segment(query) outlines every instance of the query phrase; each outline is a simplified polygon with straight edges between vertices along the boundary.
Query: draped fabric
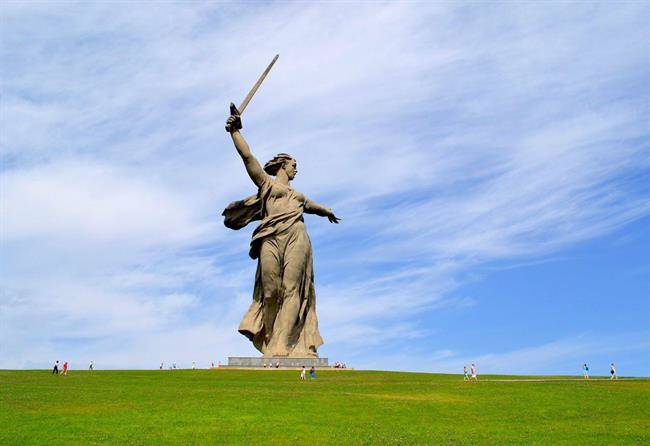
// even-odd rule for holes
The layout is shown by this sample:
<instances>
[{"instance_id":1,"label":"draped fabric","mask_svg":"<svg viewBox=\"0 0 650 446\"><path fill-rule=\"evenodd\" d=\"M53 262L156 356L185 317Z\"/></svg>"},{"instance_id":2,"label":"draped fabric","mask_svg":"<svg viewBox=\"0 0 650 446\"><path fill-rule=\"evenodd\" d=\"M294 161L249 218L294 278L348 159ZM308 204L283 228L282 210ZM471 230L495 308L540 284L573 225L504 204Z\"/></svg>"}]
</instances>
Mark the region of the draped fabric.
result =
<instances>
[{"instance_id":1,"label":"draped fabric","mask_svg":"<svg viewBox=\"0 0 650 446\"><path fill-rule=\"evenodd\" d=\"M246 336L264 356L317 357L317 349L323 342L319 332L316 314L312 248L303 219L303 210L308 199L288 186L276 182L269 177L259 189L258 194L230 204L223 212L225 219L224 224L231 229L240 229L252 221L261 220L252 237L249 256L258 260L252 303L240 323L239 332Z\"/></svg>"}]
</instances>

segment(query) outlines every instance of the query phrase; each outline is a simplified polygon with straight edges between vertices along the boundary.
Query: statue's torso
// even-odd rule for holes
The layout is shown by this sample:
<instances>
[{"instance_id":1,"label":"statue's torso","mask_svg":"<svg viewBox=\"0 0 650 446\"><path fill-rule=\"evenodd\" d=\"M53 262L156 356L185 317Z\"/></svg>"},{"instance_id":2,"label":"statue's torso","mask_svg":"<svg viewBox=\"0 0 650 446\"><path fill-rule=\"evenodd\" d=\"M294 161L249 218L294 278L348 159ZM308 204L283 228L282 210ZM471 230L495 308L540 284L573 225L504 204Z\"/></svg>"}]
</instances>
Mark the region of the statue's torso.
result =
<instances>
[{"instance_id":1,"label":"statue's torso","mask_svg":"<svg viewBox=\"0 0 650 446\"><path fill-rule=\"evenodd\" d=\"M301 193L296 191L289 186L284 185L273 180L271 180L271 188L265 202L264 211L264 218L297 210L302 211L306 201L306 197Z\"/></svg>"}]
</instances>

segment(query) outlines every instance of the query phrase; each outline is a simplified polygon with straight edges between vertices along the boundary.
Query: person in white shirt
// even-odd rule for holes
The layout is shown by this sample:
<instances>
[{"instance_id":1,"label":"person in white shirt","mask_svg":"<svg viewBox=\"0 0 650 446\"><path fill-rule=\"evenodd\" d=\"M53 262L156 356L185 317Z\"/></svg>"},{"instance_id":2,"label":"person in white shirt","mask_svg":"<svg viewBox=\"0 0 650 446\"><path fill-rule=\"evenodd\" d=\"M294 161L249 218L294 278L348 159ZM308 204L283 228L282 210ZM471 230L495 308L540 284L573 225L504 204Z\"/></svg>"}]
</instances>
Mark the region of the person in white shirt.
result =
<instances>
[{"instance_id":1,"label":"person in white shirt","mask_svg":"<svg viewBox=\"0 0 650 446\"><path fill-rule=\"evenodd\" d=\"M303 380L303 382L306 378L306 371L305 366L302 366L302 369L300 375L300 380Z\"/></svg>"},{"instance_id":2,"label":"person in white shirt","mask_svg":"<svg viewBox=\"0 0 650 446\"><path fill-rule=\"evenodd\" d=\"M471 379L477 381L478 381L477 374L477 368L474 363L472 363L470 368L471 374Z\"/></svg>"},{"instance_id":3,"label":"person in white shirt","mask_svg":"<svg viewBox=\"0 0 650 446\"><path fill-rule=\"evenodd\" d=\"M618 378L615 364L611 362L610 367L610 379L615 379L617 380Z\"/></svg>"}]
</instances>

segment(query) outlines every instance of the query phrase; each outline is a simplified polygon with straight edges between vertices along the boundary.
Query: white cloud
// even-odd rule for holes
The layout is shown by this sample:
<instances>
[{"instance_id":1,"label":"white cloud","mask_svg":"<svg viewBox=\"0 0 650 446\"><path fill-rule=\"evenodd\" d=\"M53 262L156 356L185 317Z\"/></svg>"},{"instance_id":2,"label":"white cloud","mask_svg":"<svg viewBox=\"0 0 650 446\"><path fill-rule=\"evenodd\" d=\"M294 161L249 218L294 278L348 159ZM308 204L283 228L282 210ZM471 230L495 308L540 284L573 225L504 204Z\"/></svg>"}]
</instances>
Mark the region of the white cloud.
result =
<instances>
[{"instance_id":1,"label":"white cloud","mask_svg":"<svg viewBox=\"0 0 650 446\"><path fill-rule=\"evenodd\" d=\"M113 166L87 163L50 163L26 169L17 169L5 173L3 178L2 205L3 237L9 242L27 238L48 239L81 239L83 244L94 240L123 243L153 244L192 240L201 235L206 236L206 223L202 227L197 221L197 209L192 208L193 203L184 202L181 194L170 189L167 184L137 177L137 171L120 171Z\"/></svg>"}]
</instances>

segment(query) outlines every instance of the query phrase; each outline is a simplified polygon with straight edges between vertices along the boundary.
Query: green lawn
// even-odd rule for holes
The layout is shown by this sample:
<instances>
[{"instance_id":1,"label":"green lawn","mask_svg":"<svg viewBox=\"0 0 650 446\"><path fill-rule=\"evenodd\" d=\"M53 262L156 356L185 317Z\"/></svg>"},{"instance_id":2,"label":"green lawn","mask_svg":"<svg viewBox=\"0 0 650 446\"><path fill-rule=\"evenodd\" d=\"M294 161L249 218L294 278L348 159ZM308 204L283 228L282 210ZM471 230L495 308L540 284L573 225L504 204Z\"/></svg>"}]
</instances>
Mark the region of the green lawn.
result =
<instances>
[{"instance_id":1,"label":"green lawn","mask_svg":"<svg viewBox=\"0 0 650 446\"><path fill-rule=\"evenodd\" d=\"M0 445L126 444L323 445L471 445L475 444L600 445L650 444L650 380L528 382L494 380L516 377L483 376L480 383L464 383L459 376L431 374L349 371L318 371L316 381L299 382L297 370L221 370L188 371L73 371L67 376L53 376L46 371L0 371Z\"/></svg>"}]
</instances>

